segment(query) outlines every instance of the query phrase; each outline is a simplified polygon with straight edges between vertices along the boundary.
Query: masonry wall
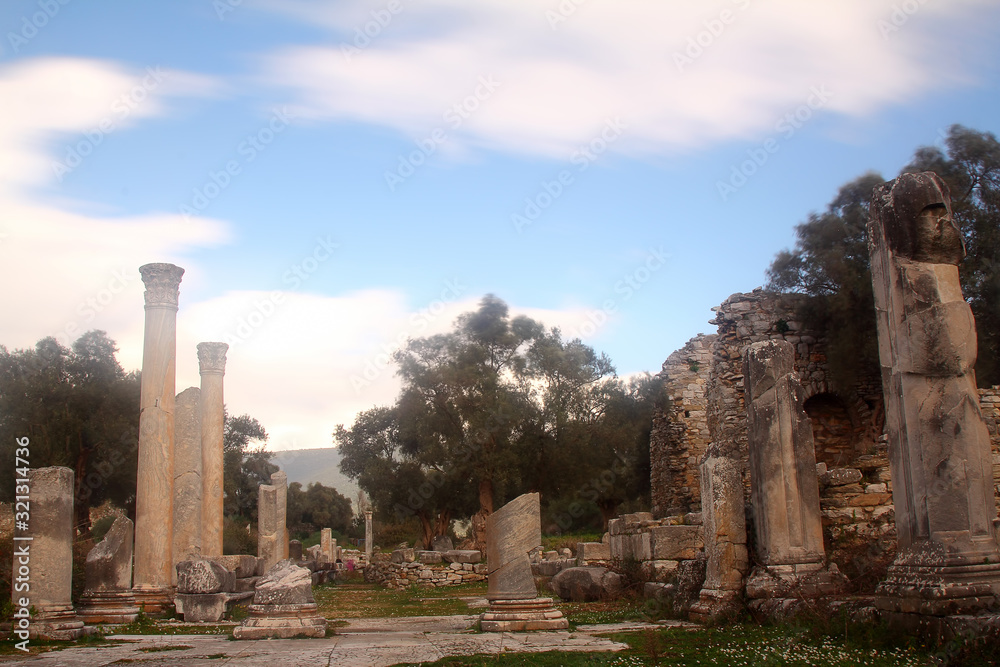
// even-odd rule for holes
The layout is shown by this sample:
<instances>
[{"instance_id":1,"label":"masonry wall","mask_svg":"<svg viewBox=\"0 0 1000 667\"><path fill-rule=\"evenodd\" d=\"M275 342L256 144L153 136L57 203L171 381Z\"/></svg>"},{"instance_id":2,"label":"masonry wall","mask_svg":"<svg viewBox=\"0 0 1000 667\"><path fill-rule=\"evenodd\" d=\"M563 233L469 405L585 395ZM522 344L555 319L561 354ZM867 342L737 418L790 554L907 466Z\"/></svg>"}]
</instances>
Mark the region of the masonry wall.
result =
<instances>
[{"instance_id":1,"label":"masonry wall","mask_svg":"<svg viewBox=\"0 0 1000 667\"><path fill-rule=\"evenodd\" d=\"M1000 386L993 386L992 388L979 390L982 413L991 437L993 456L993 470L995 497L997 504L998 513L1000 513Z\"/></svg>"}]
</instances>

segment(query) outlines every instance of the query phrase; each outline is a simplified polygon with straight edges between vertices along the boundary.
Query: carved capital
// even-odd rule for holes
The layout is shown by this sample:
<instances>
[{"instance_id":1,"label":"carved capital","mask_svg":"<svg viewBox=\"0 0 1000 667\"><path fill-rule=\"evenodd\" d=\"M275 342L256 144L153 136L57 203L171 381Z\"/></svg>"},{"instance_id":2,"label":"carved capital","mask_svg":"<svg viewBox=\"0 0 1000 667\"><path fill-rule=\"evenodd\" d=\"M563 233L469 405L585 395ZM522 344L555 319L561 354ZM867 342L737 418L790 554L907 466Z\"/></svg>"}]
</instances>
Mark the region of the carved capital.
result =
<instances>
[{"instance_id":1,"label":"carved capital","mask_svg":"<svg viewBox=\"0 0 1000 667\"><path fill-rule=\"evenodd\" d=\"M183 268L167 263L152 263L141 266L139 270L146 289L144 295L146 308L170 308L174 310L178 310L179 286L184 272Z\"/></svg>"},{"instance_id":2,"label":"carved capital","mask_svg":"<svg viewBox=\"0 0 1000 667\"><path fill-rule=\"evenodd\" d=\"M221 342L202 342L197 345L197 350L200 374L217 374L224 375L225 371L226 355L229 345Z\"/></svg>"}]
</instances>

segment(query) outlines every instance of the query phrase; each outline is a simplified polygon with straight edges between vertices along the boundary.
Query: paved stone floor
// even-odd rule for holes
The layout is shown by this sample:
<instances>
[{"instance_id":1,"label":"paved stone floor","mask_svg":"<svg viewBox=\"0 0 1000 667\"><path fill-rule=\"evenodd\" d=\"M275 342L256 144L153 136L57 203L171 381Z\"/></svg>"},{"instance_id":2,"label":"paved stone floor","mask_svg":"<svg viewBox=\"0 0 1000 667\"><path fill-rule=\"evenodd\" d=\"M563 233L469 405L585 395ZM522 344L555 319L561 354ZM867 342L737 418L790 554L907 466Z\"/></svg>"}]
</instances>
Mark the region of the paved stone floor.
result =
<instances>
[{"instance_id":1,"label":"paved stone floor","mask_svg":"<svg viewBox=\"0 0 1000 667\"><path fill-rule=\"evenodd\" d=\"M72 647L25 659L4 660L3 664L23 664L41 667L100 667L117 665L217 667L226 666L252 667L305 666L382 666L405 662L431 662L447 656L483 653L562 651L618 651L627 647L594 634L656 626L638 623L581 626L574 632L503 633L477 633L469 630L478 616L429 617L366 619L351 621L348 626L335 629L337 634L321 639L234 641L219 635L120 635L108 637L121 644L115 646L93 647Z\"/></svg>"}]
</instances>

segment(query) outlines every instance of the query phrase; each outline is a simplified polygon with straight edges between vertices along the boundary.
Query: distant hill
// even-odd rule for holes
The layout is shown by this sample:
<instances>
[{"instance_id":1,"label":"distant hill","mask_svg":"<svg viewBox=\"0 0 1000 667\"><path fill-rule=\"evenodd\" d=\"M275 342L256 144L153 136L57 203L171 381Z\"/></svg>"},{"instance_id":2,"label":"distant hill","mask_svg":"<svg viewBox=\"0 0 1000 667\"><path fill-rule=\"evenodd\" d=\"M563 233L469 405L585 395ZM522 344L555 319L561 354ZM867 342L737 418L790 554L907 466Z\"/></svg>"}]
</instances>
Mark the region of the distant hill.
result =
<instances>
[{"instance_id":1,"label":"distant hill","mask_svg":"<svg viewBox=\"0 0 1000 667\"><path fill-rule=\"evenodd\" d=\"M319 482L325 486L332 487L356 504L358 488L357 484L346 477L338 470L341 458L337 448L330 448L287 450L275 452L271 461L287 474L289 483L300 482L304 488L311 482Z\"/></svg>"}]
</instances>

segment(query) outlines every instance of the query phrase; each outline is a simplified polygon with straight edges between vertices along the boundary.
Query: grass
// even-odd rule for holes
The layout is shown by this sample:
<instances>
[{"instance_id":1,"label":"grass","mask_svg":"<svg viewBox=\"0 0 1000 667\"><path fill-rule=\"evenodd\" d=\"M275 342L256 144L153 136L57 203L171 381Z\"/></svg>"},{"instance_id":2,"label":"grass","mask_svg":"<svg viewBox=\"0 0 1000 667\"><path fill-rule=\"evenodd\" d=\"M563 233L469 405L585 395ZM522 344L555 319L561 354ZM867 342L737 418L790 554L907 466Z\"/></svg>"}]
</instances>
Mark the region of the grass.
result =
<instances>
[{"instance_id":1,"label":"grass","mask_svg":"<svg viewBox=\"0 0 1000 667\"><path fill-rule=\"evenodd\" d=\"M543 550L547 551L558 550L562 548L570 548L575 554L578 542L601 542L603 533L596 531L579 531L581 532L568 533L559 535L543 536L542 541Z\"/></svg>"},{"instance_id":2,"label":"grass","mask_svg":"<svg viewBox=\"0 0 1000 667\"><path fill-rule=\"evenodd\" d=\"M333 620L384 617L400 617L454 615L466 615L474 613L462 598L485 596L486 586L483 581L454 587L422 588L415 586L400 590L387 589L370 584L350 583L335 583L314 587L313 592L320 612L325 618Z\"/></svg>"}]
</instances>

